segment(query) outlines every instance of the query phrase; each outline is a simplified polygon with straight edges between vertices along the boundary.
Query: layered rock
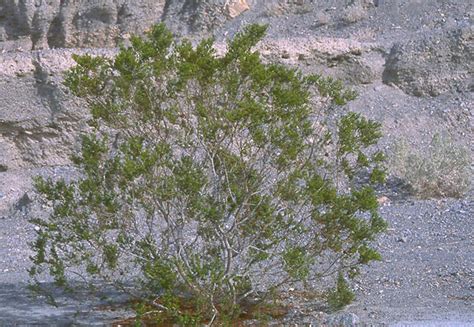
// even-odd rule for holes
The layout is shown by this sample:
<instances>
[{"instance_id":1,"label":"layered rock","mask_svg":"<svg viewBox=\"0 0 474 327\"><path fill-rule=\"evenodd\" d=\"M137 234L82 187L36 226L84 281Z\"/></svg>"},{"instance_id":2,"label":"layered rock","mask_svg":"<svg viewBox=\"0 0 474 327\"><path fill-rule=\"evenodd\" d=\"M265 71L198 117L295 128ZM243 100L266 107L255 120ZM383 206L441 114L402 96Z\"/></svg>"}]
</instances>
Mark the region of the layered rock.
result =
<instances>
[{"instance_id":1,"label":"layered rock","mask_svg":"<svg viewBox=\"0 0 474 327\"><path fill-rule=\"evenodd\" d=\"M87 111L83 103L67 94L62 84L62 75L65 70L75 64L71 57L72 52L80 53L85 51L74 50L50 50L41 52L21 53L11 53L3 55L0 60L0 165L6 170L36 167L61 165L69 163L69 157L73 150L73 146L77 141L77 135L86 128ZM114 51L97 50L88 52L95 54L109 55Z\"/></svg>"},{"instance_id":2,"label":"layered rock","mask_svg":"<svg viewBox=\"0 0 474 327\"><path fill-rule=\"evenodd\" d=\"M296 37L289 40L270 40L263 42L258 49L262 55L272 61L287 64L294 65L308 73L317 73L333 77L352 85L369 84L381 77L383 69L384 61L381 50L378 45L372 42L362 42L345 38L323 37L304 38Z\"/></svg>"}]
</instances>

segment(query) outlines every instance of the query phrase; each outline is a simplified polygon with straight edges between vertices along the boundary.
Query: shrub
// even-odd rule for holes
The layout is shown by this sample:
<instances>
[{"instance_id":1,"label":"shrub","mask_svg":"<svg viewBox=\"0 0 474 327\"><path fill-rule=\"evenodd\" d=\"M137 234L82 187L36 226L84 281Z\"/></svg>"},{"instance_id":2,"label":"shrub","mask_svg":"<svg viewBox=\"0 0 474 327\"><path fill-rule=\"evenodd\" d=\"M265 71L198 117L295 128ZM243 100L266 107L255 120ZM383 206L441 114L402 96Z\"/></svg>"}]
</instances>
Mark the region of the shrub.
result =
<instances>
[{"instance_id":1,"label":"shrub","mask_svg":"<svg viewBox=\"0 0 474 327\"><path fill-rule=\"evenodd\" d=\"M377 212L377 199L370 184L344 188L360 170L371 172L373 183L383 180L382 154L370 150L380 137L380 125L352 112L342 117L334 134L325 126L327 101L310 102L316 96L329 98L335 106L354 98L354 93L344 89L340 83L314 75L307 76L284 66L264 63L252 49L265 33L265 26L251 25L229 42L227 52L221 57L215 56L212 39L203 40L195 48L187 41L177 42L163 25L156 25L145 38L132 37L130 47L122 49L115 59L75 55L77 65L67 73L65 84L78 96L85 99L90 107L94 133L83 136L81 152L72 159L83 175L71 183L38 178L35 183L42 200L52 208L50 216L31 220L37 227L37 240L31 245L35 253L30 273L34 281L46 269L59 285L67 287L71 276L79 275L89 282L104 281L139 299L145 308L157 308L182 323L232 321L249 301L263 301L284 285L307 285L326 276L356 274L359 266L379 257L369 244L386 226ZM183 301L193 307L192 313L183 309Z\"/></svg>"},{"instance_id":2,"label":"shrub","mask_svg":"<svg viewBox=\"0 0 474 327\"><path fill-rule=\"evenodd\" d=\"M347 24L353 24L363 20L367 19L368 15L367 11L361 4L355 3L354 3L345 8L342 12L342 21Z\"/></svg>"},{"instance_id":3,"label":"shrub","mask_svg":"<svg viewBox=\"0 0 474 327\"><path fill-rule=\"evenodd\" d=\"M469 189L472 178L472 175L470 154L467 148L455 143L451 138L445 135L435 134L432 139L429 145L423 148L417 148L411 147L405 142L401 141L396 144L394 153L391 163L394 174L406 182L410 187L414 194L422 198L441 197L462 197Z\"/></svg>"}]
</instances>

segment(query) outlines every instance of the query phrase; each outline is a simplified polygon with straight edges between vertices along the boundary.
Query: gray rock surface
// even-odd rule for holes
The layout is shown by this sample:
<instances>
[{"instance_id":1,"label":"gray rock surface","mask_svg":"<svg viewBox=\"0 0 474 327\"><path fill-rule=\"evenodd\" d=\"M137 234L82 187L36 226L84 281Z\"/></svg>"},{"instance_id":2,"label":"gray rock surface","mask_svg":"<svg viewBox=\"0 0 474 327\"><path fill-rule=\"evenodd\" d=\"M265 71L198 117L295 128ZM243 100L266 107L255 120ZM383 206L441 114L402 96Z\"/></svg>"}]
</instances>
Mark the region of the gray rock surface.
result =
<instances>
[{"instance_id":1,"label":"gray rock surface","mask_svg":"<svg viewBox=\"0 0 474 327\"><path fill-rule=\"evenodd\" d=\"M49 0L1 0L0 5L0 46L7 50L11 50L20 47L25 50L72 47L113 47L128 39L131 33L140 34L147 30L152 24L163 21L177 33L182 34L209 32L213 28L221 25L229 18L235 17L249 8L246 0L219 0L201 1L187 0L183 1L169 0L141 0L137 1L117 0L85 0L71 1Z\"/></svg>"},{"instance_id":2,"label":"gray rock surface","mask_svg":"<svg viewBox=\"0 0 474 327\"><path fill-rule=\"evenodd\" d=\"M463 92L474 92L474 25L432 35L422 36L410 41L398 43L394 45L387 59L383 76L384 83L396 85L409 94L417 96L437 96L448 91Z\"/></svg>"},{"instance_id":3,"label":"gray rock surface","mask_svg":"<svg viewBox=\"0 0 474 327\"><path fill-rule=\"evenodd\" d=\"M35 167L61 165L69 162L68 158L72 151L78 134L86 129L87 110L83 104L69 95L62 84L64 71L72 66L74 62L71 57L71 53L86 53L78 49L73 51L63 49L26 52L10 52L0 56L0 148L3 154L0 158L0 164L7 170L12 170L22 167ZM95 55L112 55L116 50L105 50L95 49L86 52Z\"/></svg>"},{"instance_id":4,"label":"gray rock surface","mask_svg":"<svg viewBox=\"0 0 474 327\"><path fill-rule=\"evenodd\" d=\"M383 256L383 261L372 264L363 271L363 277L356 287L358 299L348 310L357 313L361 321L376 324L382 322L388 323L418 321L419 325L431 326L437 324L447 326L453 325L470 326L474 325L474 253L474 226L473 222L474 212L474 199L472 195L465 200L446 199L442 200L418 201L410 200L395 201L381 208L381 213L390 225L388 232L376 242ZM397 242L402 237L406 237L406 242Z\"/></svg>"},{"instance_id":5,"label":"gray rock surface","mask_svg":"<svg viewBox=\"0 0 474 327\"><path fill-rule=\"evenodd\" d=\"M2 14L0 18L0 40L9 41L14 44L16 40L29 39L33 49L68 47L105 47L114 46L125 37L125 33L139 33L157 21L163 11L164 1L149 0L145 1L105 0L81 1L37 0L5 0L0 3Z\"/></svg>"}]
</instances>

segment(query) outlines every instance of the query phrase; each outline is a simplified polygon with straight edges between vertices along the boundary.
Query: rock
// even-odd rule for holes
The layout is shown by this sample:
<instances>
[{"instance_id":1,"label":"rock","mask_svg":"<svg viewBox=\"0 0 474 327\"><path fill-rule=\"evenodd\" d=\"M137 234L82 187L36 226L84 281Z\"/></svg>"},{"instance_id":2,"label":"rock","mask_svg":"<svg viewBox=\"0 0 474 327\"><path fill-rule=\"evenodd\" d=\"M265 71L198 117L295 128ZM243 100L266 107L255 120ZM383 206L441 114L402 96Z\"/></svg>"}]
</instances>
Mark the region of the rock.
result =
<instances>
[{"instance_id":1,"label":"rock","mask_svg":"<svg viewBox=\"0 0 474 327\"><path fill-rule=\"evenodd\" d=\"M360 322L360 320L358 316L353 313L350 313L344 312L342 313L341 313L329 316L326 321L326 326L333 327L352 327L357 326Z\"/></svg>"},{"instance_id":2,"label":"rock","mask_svg":"<svg viewBox=\"0 0 474 327\"><path fill-rule=\"evenodd\" d=\"M15 206L15 209L22 213L26 214L32 201L26 192L24 194L18 201Z\"/></svg>"},{"instance_id":3,"label":"rock","mask_svg":"<svg viewBox=\"0 0 474 327\"><path fill-rule=\"evenodd\" d=\"M330 23L331 19L331 17L325 13L320 11L315 15L315 27L318 27L326 25Z\"/></svg>"},{"instance_id":4,"label":"rock","mask_svg":"<svg viewBox=\"0 0 474 327\"><path fill-rule=\"evenodd\" d=\"M231 18L235 18L236 17L245 11L250 9L250 8L246 0L233 0L228 4L226 5L226 9L227 13Z\"/></svg>"},{"instance_id":5,"label":"rock","mask_svg":"<svg viewBox=\"0 0 474 327\"><path fill-rule=\"evenodd\" d=\"M385 69L383 73L383 83L395 85L408 94L422 97L429 96L437 96L446 92L466 92L474 90L474 26L470 26L411 40L404 43L398 43L393 46L387 59Z\"/></svg>"},{"instance_id":6,"label":"rock","mask_svg":"<svg viewBox=\"0 0 474 327\"><path fill-rule=\"evenodd\" d=\"M378 198L377 201L381 207L382 206L390 205L391 200L386 196L382 196Z\"/></svg>"},{"instance_id":7,"label":"rock","mask_svg":"<svg viewBox=\"0 0 474 327\"><path fill-rule=\"evenodd\" d=\"M408 239L406 238L408 237L403 236L399 238L398 237L397 242L403 243L406 243Z\"/></svg>"},{"instance_id":8,"label":"rock","mask_svg":"<svg viewBox=\"0 0 474 327\"><path fill-rule=\"evenodd\" d=\"M289 14L303 14L311 11L313 1L309 0L268 0L264 2L265 10L265 15L270 16L281 16Z\"/></svg>"}]
</instances>

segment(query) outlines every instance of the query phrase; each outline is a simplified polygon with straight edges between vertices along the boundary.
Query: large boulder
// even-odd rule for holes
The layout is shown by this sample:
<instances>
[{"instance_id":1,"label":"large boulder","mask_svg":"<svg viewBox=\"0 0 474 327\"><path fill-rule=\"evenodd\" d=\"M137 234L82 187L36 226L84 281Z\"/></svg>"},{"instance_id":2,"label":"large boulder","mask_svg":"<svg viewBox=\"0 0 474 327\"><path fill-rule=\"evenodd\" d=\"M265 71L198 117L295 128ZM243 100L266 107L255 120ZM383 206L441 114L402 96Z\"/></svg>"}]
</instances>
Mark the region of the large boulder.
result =
<instances>
[{"instance_id":1,"label":"large boulder","mask_svg":"<svg viewBox=\"0 0 474 327\"><path fill-rule=\"evenodd\" d=\"M417 96L436 96L449 91L457 92L474 91L474 26L470 26L407 41L403 43L398 43L394 45L387 59L383 77L384 83L396 85L406 93Z\"/></svg>"}]
</instances>

